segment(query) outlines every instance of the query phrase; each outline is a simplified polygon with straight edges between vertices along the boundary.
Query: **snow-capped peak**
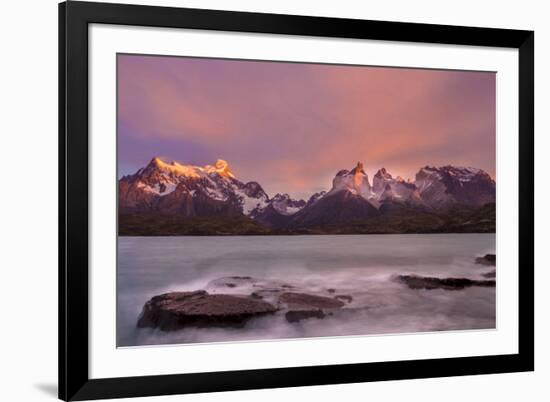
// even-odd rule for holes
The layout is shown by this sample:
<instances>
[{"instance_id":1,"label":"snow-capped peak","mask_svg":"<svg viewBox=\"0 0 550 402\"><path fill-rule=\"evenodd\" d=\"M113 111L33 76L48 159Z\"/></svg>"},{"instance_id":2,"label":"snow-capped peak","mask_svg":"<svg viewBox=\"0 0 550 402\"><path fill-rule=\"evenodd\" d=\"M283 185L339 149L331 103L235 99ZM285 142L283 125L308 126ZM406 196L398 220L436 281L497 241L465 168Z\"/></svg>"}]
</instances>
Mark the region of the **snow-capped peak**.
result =
<instances>
[{"instance_id":1,"label":"snow-capped peak","mask_svg":"<svg viewBox=\"0 0 550 402\"><path fill-rule=\"evenodd\" d=\"M277 193L276 195L272 197L272 201L284 201L291 200L291 198L289 194L288 193L280 194L282 193Z\"/></svg>"},{"instance_id":2,"label":"snow-capped peak","mask_svg":"<svg viewBox=\"0 0 550 402\"><path fill-rule=\"evenodd\" d=\"M495 198L495 183L488 173L478 168L448 165L440 167L426 166L420 169L416 176L415 183L423 199L429 204L439 208L456 202L464 204L477 205L494 202Z\"/></svg>"},{"instance_id":3,"label":"snow-capped peak","mask_svg":"<svg viewBox=\"0 0 550 402\"><path fill-rule=\"evenodd\" d=\"M400 176L393 177L385 168L381 168L374 176L373 181L373 191L377 199L381 201L388 200L409 202L408 201L415 202L419 197L416 191L416 186L409 181L406 181Z\"/></svg>"},{"instance_id":4,"label":"snow-capped peak","mask_svg":"<svg viewBox=\"0 0 550 402\"><path fill-rule=\"evenodd\" d=\"M462 182L467 182L473 179L477 175L481 174L483 175L487 175L487 173L480 169L472 167L457 166L449 165L440 167L426 166L420 169L421 170L417 173L416 182L422 181L429 177L436 179L441 179L444 177L449 177L454 178Z\"/></svg>"},{"instance_id":5,"label":"snow-capped peak","mask_svg":"<svg viewBox=\"0 0 550 402\"><path fill-rule=\"evenodd\" d=\"M168 163L158 157L154 157L145 168L141 168L133 175L125 176L120 181L122 190L121 205L127 208L149 208L164 210L171 208L179 202L185 205L185 213L191 215L204 213L204 208L219 211L215 208L227 209L228 213L234 213L239 210L245 215L251 215L253 211L265 208L268 204L269 198L258 182L244 183L235 178L226 160L219 159L212 165L201 166L185 165L175 161ZM218 205L225 202L224 206Z\"/></svg>"},{"instance_id":6,"label":"snow-capped peak","mask_svg":"<svg viewBox=\"0 0 550 402\"><path fill-rule=\"evenodd\" d=\"M271 204L276 211L283 215L291 215L297 212L302 209L306 205L306 201L302 200L295 200L291 198L289 194L286 193L282 194L278 193L270 200Z\"/></svg>"},{"instance_id":7,"label":"snow-capped peak","mask_svg":"<svg viewBox=\"0 0 550 402\"><path fill-rule=\"evenodd\" d=\"M207 165L203 167L192 165L188 165L182 164L176 161L172 161L171 163L164 162L160 157L153 157L145 171L155 169L172 174L176 176L188 178L194 178L196 179L204 177L209 174L217 174L222 177L235 178L226 160L219 159L217 160L214 165Z\"/></svg>"},{"instance_id":8,"label":"snow-capped peak","mask_svg":"<svg viewBox=\"0 0 550 402\"><path fill-rule=\"evenodd\" d=\"M383 166L382 168L378 170L374 177L376 177L388 179L392 180L392 176Z\"/></svg>"},{"instance_id":9,"label":"snow-capped peak","mask_svg":"<svg viewBox=\"0 0 550 402\"><path fill-rule=\"evenodd\" d=\"M204 170L208 173L216 173L220 175L221 176L226 177L235 178L229 167L229 166L228 162L222 159L218 159L215 163L214 166L209 165L205 166Z\"/></svg>"},{"instance_id":10,"label":"snow-capped peak","mask_svg":"<svg viewBox=\"0 0 550 402\"><path fill-rule=\"evenodd\" d=\"M338 172L333 180L333 184L332 188L327 195L346 190L354 194L359 195L367 199L372 197L372 189L368 180L368 177L364 170L364 166L362 162L357 162L356 166L350 171L346 170L342 170Z\"/></svg>"},{"instance_id":11,"label":"snow-capped peak","mask_svg":"<svg viewBox=\"0 0 550 402\"><path fill-rule=\"evenodd\" d=\"M202 177L202 168L190 165L183 165L175 161L168 163L164 162L160 157L154 157L144 171L148 171L153 169L157 169L163 172L171 173L176 176L180 176L192 178L198 178Z\"/></svg>"},{"instance_id":12,"label":"snow-capped peak","mask_svg":"<svg viewBox=\"0 0 550 402\"><path fill-rule=\"evenodd\" d=\"M393 183L395 181L392 175L383 167L377 171L373 178L373 191L379 198L384 191L385 191L387 184Z\"/></svg>"},{"instance_id":13,"label":"snow-capped peak","mask_svg":"<svg viewBox=\"0 0 550 402\"><path fill-rule=\"evenodd\" d=\"M365 171L364 170L364 166L363 162L358 161L356 165L352 170L353 171L349 172L357 175L363 174L361 175L366 175Z\"/></svg>"}]
</instances>

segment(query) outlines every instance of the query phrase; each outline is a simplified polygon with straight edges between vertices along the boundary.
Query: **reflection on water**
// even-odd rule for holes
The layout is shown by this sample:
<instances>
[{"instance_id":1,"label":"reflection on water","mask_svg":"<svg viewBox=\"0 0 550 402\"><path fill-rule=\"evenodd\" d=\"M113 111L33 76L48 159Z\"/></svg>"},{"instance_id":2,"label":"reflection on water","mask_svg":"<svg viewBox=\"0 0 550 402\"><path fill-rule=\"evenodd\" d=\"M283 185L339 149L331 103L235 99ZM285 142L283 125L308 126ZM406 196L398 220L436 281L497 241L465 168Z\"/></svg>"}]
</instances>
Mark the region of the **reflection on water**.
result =
<instances>
[{"instance_id":1,"label":"reflection on water","mask_svg":"<svg viewBox=\"0 0 550 402\"><path fill-rule=\"evenodd\" d=\"M265 339L472 329L495 328L495 288L473 287L458 291L438 290L413 290L391 279L395 274L412 274L445 277L465 277L479 279L488 268L474 264L475 257L495 252L495 234L420 234L413 235L266 236L196 237L120 237L118 260L118 296L117 331L119 346L155 344L253 340ZM283 280L304 289L321 292L329 288L353 297L350 314L341 314L321 319L311 319L291 324L281 315L258 318L247 323L244 328L191 328L167 333L147 328L137 330L136 322L144 303L153 296L166 292L203 289L209 281L226 276L248 276L269 280Z\"/></svg>"}]
</instances>

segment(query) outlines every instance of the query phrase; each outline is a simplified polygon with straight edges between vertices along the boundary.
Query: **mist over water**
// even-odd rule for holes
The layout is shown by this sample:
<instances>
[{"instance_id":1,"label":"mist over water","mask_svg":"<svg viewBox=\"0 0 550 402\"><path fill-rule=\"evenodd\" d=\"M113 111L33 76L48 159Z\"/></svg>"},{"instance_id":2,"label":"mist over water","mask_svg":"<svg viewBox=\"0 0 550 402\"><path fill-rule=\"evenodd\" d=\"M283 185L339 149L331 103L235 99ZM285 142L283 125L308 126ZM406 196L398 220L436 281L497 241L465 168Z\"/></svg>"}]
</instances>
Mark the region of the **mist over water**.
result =
<instances>
[{"instance_id":1,"label":"mist over water","mask_svg":"<svg viewBox=\"0 0 550 402\"><path fill-rule=\"evenodd\" d=\"M495 288L476 286L462 290L413 290L391 278L396 275L403 274L444 277L460 277L483 279L481 275L491 269L474 263L476 257L495 252L495 234L411 234L405 235L271 236L147 237L119 237L117 284L117 334L119 346L253 340L268 339L474 329L495 328ZM146 328L136 329L136 322L144 304L153 296L172 291L204 290L209 282L225 276L249 276L264 280L284 281L298 287L298 291L330 296L326 289L335 289L335 295L352 295L353 301L338 314L321 319L309 319L289 324L282 313L251 320L242 328L190 328L169 332ZM226 289L223 294L243 291Z\"/></svg>"}]
</instances>

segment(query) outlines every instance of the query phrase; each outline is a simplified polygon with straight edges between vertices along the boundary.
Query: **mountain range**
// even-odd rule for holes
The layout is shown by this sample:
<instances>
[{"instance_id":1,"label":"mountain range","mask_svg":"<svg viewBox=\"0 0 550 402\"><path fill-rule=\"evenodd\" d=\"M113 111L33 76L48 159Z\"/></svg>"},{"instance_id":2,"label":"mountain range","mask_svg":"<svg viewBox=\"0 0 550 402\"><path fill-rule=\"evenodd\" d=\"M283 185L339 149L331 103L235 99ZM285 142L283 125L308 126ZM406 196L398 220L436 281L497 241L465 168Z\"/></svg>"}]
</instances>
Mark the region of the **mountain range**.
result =
<instances>
[{"instance_id":1,"label":"mountain range","mask_svg":"<svg viewBox=\"0 0 550 402\"><path fill-rule=\"evenodd\" d=\"M413 181L392 176L385 168L379 169L370 182L361 162L351 169L337 172L329 190L313 194L306 200L295 200L287 194L276 194L271 198L257 181L243 182L236 178L227 162L220 159L213 164L202 167L174 162L168 163L156 157L134 174L122 177L119 181L119 235L303 234L407 233L474 232L495 232L495 212L496 184L489 174L480 169L447 165L440 167L427 166L420 168Z\"/></svg>"}]
</instances>

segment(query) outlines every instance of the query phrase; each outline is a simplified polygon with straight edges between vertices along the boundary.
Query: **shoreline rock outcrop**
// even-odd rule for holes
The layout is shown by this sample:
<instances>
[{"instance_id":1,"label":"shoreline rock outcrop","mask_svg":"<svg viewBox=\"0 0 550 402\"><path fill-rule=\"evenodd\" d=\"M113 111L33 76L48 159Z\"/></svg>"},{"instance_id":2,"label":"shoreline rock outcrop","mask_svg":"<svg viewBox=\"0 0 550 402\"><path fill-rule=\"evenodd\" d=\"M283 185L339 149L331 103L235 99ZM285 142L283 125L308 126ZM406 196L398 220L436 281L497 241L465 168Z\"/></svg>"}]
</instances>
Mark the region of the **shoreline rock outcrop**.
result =
<instances>
[{"instance_id":1,"label":"shoreline rock outcrop","mask_svg":"<svg viewBox=\"0 0 550 402\"><path fill-rule=\"evenodd\" d=\"M495 266L496 264L496 255L494 254L486 254L485 256L481 257L477 257L475 261L477 265L478 264L489 266Z\"/></svg>"},{"instance_id":2,"label":"shoreline rock outcrop","mask_svg":"<svg viewBox=\"0 0 550 402\"><path fill-rule=\"evenodd\" d=\"M200 327L242 327L249 319L274 313L279 309L270 303L250 297L233 295L217 294L210 294L203 290L189 292L173 292L155 296L145 304L137 323L138 328L152 327L167 331L181 329L189 326Z\"/></svg>"},{"instance_id":3,"label":"shoreline rock outcrop","mask_svg":"<svg viewBox=\"0 0 550 402\"><path fill-rule=\"evenodd\" d=\"M283 315L288 322L293 323L311 318L322 319L352 302L353 296L344 294L332 295L321 295L299 291L295 291L296 287L289 283L271 280L263 280L247 276L231 276L216 279L208 283L205 290L182 292L172 292L155 296L145 303L137 322L137 328L158 328L164 331L170 331L190 327L242 327L251 319L273 314Z\"/></svg>"},{"instance_id":4,"label":"shoreline rock outcrop","mask_svg":"<svg viewBox=\"0 0 550 402\"><path fill-rule=\"evenodd\" d=\"M291 323L298 322L305 319L312 318L321 319L331 314L333 310L342 308L345 304L345 303L335 298L314 295L303 293L287 292L280 295L279 300L279 305L282 305L287 311L285 315L286 320Z\"/></svg>"},{"instance_id":5,"label":"shoreline rock outcrop","mask_svg":"<svg viewBox=\"0 0 550 402\"><path fill-rule=\"evenodd\" d=\"M477 280L465 278L448 278L426 277L415 275L397 275L396 280L406 285L411 289L424 289L431 290L435 289L454 290L461 290L471 286L492 287L496 286L496 280Z\"/></svg>"}]
</instances>

